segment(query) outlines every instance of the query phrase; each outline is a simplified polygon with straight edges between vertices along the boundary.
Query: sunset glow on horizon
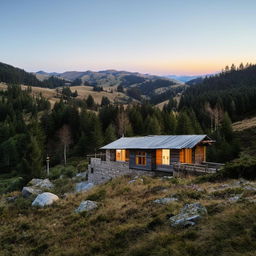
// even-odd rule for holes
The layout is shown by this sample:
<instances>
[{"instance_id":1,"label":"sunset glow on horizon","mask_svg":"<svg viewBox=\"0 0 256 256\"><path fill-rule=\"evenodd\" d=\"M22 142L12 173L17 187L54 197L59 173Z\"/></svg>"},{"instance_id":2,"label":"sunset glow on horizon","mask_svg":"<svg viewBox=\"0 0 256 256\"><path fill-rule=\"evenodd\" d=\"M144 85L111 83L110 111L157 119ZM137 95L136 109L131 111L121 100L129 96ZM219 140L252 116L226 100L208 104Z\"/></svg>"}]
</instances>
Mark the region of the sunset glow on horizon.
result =
<instances>
[{"instance_id":1,"label":"sunset glow on horizon","mask_svg":"<svg viewBox=\"0 0 256 256\"><path fill-rule=\"evenodd\" d=\"M44 1L35 1L29 0L21 1L15 0L13 1L2 1L1 6L1 45L0 61L31 71L61 72L75 70L80 71L91 70L96 71L110 69L123 70L160 75L176 74L181 75L197 75L214 73L218 72L227 65L245 63L256 63L256 49L255 16L256 2L252 0L241 1L237 0L231 1L219 0L212 2L200 0L191 1L165 0L156 1L152 0L135 1L99 0L78 0L74 2L66 0Z\"/></svg>"}]
</instances>

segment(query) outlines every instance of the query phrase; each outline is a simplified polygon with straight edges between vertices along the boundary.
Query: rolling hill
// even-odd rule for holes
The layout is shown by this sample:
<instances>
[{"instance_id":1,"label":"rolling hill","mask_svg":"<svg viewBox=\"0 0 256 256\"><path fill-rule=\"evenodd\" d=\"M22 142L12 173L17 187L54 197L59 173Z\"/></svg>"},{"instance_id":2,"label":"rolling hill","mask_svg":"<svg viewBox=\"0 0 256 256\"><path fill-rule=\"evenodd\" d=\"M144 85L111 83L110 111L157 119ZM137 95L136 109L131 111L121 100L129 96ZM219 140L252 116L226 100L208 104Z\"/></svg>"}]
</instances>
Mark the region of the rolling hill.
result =
<instances>
[{"instance_id":1,"label":"rolling hill","mask_svg":"<svg viewBox=\"0 0 256 256\"><path fill-rule=\"evenodd\" d=\"M107 96L112 101L117 101L121 103L127 103L129 99L131 100L142 101L146 100L153 104L158 104L176 96L178 92L179 94L188 86L182 82L176 80L153 75L125 71L107 70L95 72L91 71L69 71L62 73L53 72L49 73L43 71L39 71L35 73L30 73L23 70L4 63L0 63L0 82L14 84L28 85L34 87L38 87L54 89L54 88L66 86L72 86L74 91L74 86L86 86L78 89L83 92L83 96L87 96L89 92L95 98L96 102L107 94ZM94 87L100 88L100 90L94 90Z\"/></svg>"}]
</instances>

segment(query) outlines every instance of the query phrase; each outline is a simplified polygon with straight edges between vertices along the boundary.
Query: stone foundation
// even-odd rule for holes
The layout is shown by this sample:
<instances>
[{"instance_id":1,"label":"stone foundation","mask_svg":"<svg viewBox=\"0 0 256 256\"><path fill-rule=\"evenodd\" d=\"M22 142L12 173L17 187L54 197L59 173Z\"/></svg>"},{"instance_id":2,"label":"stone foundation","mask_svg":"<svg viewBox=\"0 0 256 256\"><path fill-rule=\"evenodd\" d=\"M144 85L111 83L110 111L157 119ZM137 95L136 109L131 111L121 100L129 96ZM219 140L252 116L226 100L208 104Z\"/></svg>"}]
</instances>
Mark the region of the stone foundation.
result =
<instances>
[{"instance_id":1,"label":"stone foundation","mask_svg":"<svg viewBox=\"0 0 256 256\"><path fill-rule=\"evenodd\" d=\"M151 176L155 174L154 172L150 171L138 170L134 169L130 169L129 166L128 162L103 161L101 159L97 158L90 158L90 163L88 167L88 182L91 182L95 184L100 184L108 181L112 179L113 178L119 177L123 175L149 175Z\"/></svg>"}]
</instances>

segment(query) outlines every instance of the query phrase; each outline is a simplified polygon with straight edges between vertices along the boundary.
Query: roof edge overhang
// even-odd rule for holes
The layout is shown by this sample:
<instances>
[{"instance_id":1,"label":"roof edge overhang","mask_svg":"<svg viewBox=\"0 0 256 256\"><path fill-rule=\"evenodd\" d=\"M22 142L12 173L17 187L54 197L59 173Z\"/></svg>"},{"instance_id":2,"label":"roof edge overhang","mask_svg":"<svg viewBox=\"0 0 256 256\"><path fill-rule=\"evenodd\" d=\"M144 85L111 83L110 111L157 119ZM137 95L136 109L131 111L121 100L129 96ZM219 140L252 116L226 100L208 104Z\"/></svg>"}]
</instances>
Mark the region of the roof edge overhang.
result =
<instances>
[{"instance_id":1,"label":"roof edge overhang","mask_svg":"<svg viewBox=\"0 0 256 256\"><path fill-rule=\"evenodd\" d=\"M162 149L179 149L188 148L192 148L201 143L201 144L206 145L210 145L216 142L216 141L211 139L208 135L197 135L200 136L205 136L201 138L201 140L196 143L191 145L192 146L182 146L176 147L178 146L172 147L168 147L160 145L158 146L135 146L137 147L131 146L124 146L120 145L116 146L110 145L115 142L115 141L110 143L100 148L102 150L109 150L128 149L132 150L139 149L147 150ZM143 138L143 137L147 138L152 137L156 137L157 135L153 136L149 136L133 137L122 137L117 140L116 141L120 140L126 138ZM176 136L180 136L178 135L173 135ZM194 136L196 135L192 135L190 136ZM167 137L169 136L167 135L166 135ZM165 136L164 134L163 136ZM181 136L183 136L182 134ZM187 136L189 136L188 134Z\"/></svg>"}]
</instances>

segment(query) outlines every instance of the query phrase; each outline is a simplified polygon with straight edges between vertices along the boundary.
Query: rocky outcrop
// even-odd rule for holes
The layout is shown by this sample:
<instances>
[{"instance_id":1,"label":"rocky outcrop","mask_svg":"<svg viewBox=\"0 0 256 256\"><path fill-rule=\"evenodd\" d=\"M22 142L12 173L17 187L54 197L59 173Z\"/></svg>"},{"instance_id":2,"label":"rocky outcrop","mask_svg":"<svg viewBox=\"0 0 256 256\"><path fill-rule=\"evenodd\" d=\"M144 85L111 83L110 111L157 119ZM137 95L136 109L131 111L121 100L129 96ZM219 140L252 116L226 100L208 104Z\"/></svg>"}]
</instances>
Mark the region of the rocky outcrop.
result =
<instances>
[{"instance_id":1,"label":"rocky outcrop","mask_svg":"<svg viewBox=\"0 0 256 256\"><path fill-rule=\"evenodd\" d=\"M26 198L31 196L33 195L37 195L43 192L42 191L42 190L32 187L23 187L22 192L22 196Z\"/></svg>"},{"instance_id":2,"label":"rocky outcrop","mask_svg":"<svg viewBox=\"0 0 256 256\"><path fill-rule=\"evenodd\" d=\"M33 179L26 185L28 186L23 187L22 192L22 196L26 198L30 196L35 196L43 192L43 191L47 191L53 188L54 188L54 186L52 182L48 179Z\"/></svg>"},{"instance_id":3,"label":"rocky outcrop","mask_svg":"<svg viewBox=\"0 0 256 256\"><path fill-rule=\"evenodd\" d=\"M56 201L59 200L59 197L56 195L52 193L48 192L44 192L44 193L38 195L34 201L33 200L32 206L37 206L42 207L46 206L51 205Z\"/></svg>"},{"instance_id":4,"label":"rocky outcrop","mask_svg":"<svg viewBox=\"0 0 256 256\"><path fill-rule=\"evenodd\" d=\"M181 209L179 214L171 217L169 218L172 227L181 226L185 227L188 226L192 226L196 224L198 220L200 220L203 216L207 215L207 210L204 206L199 203L195 203L191 204L187 204Z\"/></svg>"},{"instance_id":5,"label":"rocky outcrop","mask_svg":"<svg viewBox=\"0 0 256 256\"><path fill-rule=\"evenodd\" d=\"M162 198L154 200L153 202L159 204L164 204L165 205L173 202L178 201L178 199L174 197L165 197L167 198Z\"/></svg>"},{"instance_id":6,"label":"rocky outcrop","mask_svg":"<svg viewBox=\"0 0 256 256\"><path fill-rule=\"evenodd\" d=\"M76 183L75 186L75 192L83 192L88 190L92 188L93 186L94 188L94 184L93 183L83 182L78 182L80 183Z\"/></svg>"},{"instance_id":7,"label":"rocky outcrop","mask_svg":"<svg viewBox=\"0 0 256 256\"><path fill-rule=\"evenodd\" d=\"M98 206L97 202L92 201L88 200L84 201L82 201L78 208L74 211L77 213L86 212L86 211L90 211L97 208Z\"/></svg>"},{"instance_id":8,"label":"rocky outcrop","mask_svg":"<svg viewBox=\"0 0 256 256\"><path fill-rule=\"evenodd\" d=\"M29 186L36 187L42 189L52 189L54 186L52 182L49 182L51 181L47 178L48 179L32 179L28 184Z\"/></svg>"}]
</instances>

